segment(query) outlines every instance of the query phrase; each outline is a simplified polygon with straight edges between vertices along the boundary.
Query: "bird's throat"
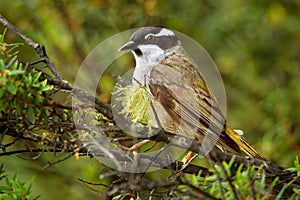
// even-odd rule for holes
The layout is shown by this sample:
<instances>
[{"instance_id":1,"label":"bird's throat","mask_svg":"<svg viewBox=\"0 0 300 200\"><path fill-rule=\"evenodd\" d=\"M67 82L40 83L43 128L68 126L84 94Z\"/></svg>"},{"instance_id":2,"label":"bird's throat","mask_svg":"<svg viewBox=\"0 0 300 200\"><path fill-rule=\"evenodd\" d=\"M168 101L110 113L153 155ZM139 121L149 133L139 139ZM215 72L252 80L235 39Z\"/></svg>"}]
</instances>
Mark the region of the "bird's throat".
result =
<instances>
[{"instance_id":1,"label":"bird's throat","mask_svg":"<svg viewBox=\"0 0 300 200\"><path fill-rule=\"evenodd\" d=\"M151 72L151 71L155 65L155 63L153 64L147 64L139 62L136 59L136 66L133 75L132 82L133 84L137 84L146 85L147 83L147 79L149 76Z\"/></svg>"}]
</instances>

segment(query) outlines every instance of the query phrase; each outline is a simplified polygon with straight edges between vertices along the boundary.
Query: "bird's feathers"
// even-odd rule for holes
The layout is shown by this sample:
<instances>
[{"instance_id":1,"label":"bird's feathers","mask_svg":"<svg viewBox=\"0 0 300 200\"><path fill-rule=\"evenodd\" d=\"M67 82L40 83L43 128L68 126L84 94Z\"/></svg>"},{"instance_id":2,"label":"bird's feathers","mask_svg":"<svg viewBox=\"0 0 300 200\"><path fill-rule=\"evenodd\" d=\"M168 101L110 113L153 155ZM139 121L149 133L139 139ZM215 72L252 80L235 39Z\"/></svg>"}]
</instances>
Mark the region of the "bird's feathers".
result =
<instances>
[{"instance_id":1,"label":"bird's feathers","mask_svg":"<svg viewBox=\"0 0 300 200\"><path fill-rule=\"evenodd\" d=\"M187 59L180 57L182 54L172 54L163 61L153 67L148 80L148 86L151 93L155 100L159 102L162 107L154 111L158 116L162 112L166 112L172 120L173 125L167 131L177 134L188 136L201 141L206 136L210 138L217 146L224 148L234 153L239 154L243 151L248 155L261 159L266 159L261 156L256 151L243 137L238 134L226 124L224 116L218 106L217 102L212 96L202 76L191 62ZM181 73L183 67L187 67L186 71L190 74ZM165 117L157 117L161 120ZM164 127L164 122L161 121L162 125ZM186 128L190 131L187 133ZM176 58L176 62L172 61ZM178 128L178 126L182 127L184 128Z\"/></svg>"}]
</instances>

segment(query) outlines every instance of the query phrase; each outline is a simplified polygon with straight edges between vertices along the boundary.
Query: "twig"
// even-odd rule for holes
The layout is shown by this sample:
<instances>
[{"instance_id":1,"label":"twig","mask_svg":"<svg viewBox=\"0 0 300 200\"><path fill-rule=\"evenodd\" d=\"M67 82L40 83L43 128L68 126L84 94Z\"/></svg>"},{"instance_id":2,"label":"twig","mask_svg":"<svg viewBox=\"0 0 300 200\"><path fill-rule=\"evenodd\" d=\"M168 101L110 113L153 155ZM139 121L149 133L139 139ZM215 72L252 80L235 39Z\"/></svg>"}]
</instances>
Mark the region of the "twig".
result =
<instances>
[{"instance_id":1,"label":"twig","mask_svg":"<svg viewBox=\"0 0 300 200\"><path fill-rule=\"evenodd\" d=\"M45 149L43 148L33 148L35 149L29 148L31 149L26 149L16 150L4 152L0 153L0 157L4 156L8 156L13 155L25 153L36 153L45 152ZM47 152L50 152L61 151L61 148L54 148L50 149L47 149Z\"/></svg>"},{"instance_id":2,"label":"twig","mask_svg":"<svg viewBox=\"0 0 300 200\"><path fill-rule=\"evenodd\" d=\"M34 49L36 53L40 56L41 60L45 62L47 66L54 75L56 77L51 79L48 76L48 80L57 85L63 89L67 89L73 92L71 93L80 100L87 100L95 104L95 108L100 112L102 113L110 119L112 119L112 115L110 109L110 105L105 103L97 98L88 94L87 92L79 88L74 87L64 79L62 77L51 60L48 56L47 54L44 46L35 42L30 38L28 37L13 25L0 14L0 23L1 23L5 26L11 31L20 37L30 46Z\"/></svg>"},{"instance_id":3,"label":"twig","mask_svg":"<svg viewBox=\"0 0 300 200\"><path fill-rule=\"evenodd\" d=\"M87 181L84 180L80 178L77 179L81 182L82 182L86 184L98 186L102 186L109 187L107 185L100 183L94 183Z\"/></svg>"},{"instance_id":4,"label":"twig","mask_svg":"<svg viewBox=\"0 0 300 200\"><path fill-rule=\"evenodd\" d=\"M218 199L212 196L206 192L202 190L201 190L188 182L187 181L179 180L182 183L180 184L186 185L192 189L192 190L196 192L197 196L197 199L208 200L218 200ZM182 193L182 191L178 190L178 191Z\"/></svg>"},{"instance_id":5,"label":"twig","mask_svg":"<svg viewBox=\"0 0 300 200\"><path fill-rule=\"evenodd\" d=\"M28 37L13 25L8 21L0 14L0 22L5 26L11 31L20 37L30 46L31 46L40 57L42 59L45 61L48 67L55 76L57 78L60 80L64 80L63 79L57 70L53 63L49 58L46 53L45 48L44 46L39 44L35 42L30 38Z\"/></svg>"},{"instance_id":6,"label":"twig","mask_svg":"<svg viewBox=\"0 0 300 200\"><path fill-rule=\"evenodd\" d=\"M71 157L77 152L81 149L81 148L82 147L78 148L69 153L68 155L63 158L57 160L53 162L47 162L47 165L43 167L43 170L48 169L46 168L50 168L49 167L64 161Z\"/></svg>"},{"instance_id":7,"label":"twig","mask_svg":"<svg viewBox=\"0 0 300 200\"><path fill-rule=\"evenodd\" d=\"M6 147L8 147L12 145L19 140L20 137L21 139L22 133L18 134L14 139L14 140L6 144L4 144L1 146L5 148ZM1 133L5 135L7 133L5 132L3 133ZM8 130L7 128L6 131Z\"/></svg>"},{"instance_id":8,"label":"twig","mask_svg":"<svg viewBox=\"0 0 300 200\"><path fill-rule=\"evenodd\" d=\"M90 185L96 186L100 186L109 187L104 184L100 183L94 183L86 181L82 179L78 178L78 182L79 181L85 184L86 187L91 190L95 192L99 192L99 190L97 190L91 187Z\"/></svg>"},{"instance_id":9,"label":"twig","mask_svg":"<svg viewBox=\"0 0 300 200\"><path fill-rule=\"evenodd\" d=\"M79 100L86 103L91 103L96 110L101 113L109 119L113 119L113 115L112 114L110 105L91 95L85 91L80 88L77 88L72 85L66 81L63 81L53 78L47 74L43 72L43 75L48 82L53 85L58 86L61 90L65 90L67 91L73 96Z\"/></svg>"}]
</instances>

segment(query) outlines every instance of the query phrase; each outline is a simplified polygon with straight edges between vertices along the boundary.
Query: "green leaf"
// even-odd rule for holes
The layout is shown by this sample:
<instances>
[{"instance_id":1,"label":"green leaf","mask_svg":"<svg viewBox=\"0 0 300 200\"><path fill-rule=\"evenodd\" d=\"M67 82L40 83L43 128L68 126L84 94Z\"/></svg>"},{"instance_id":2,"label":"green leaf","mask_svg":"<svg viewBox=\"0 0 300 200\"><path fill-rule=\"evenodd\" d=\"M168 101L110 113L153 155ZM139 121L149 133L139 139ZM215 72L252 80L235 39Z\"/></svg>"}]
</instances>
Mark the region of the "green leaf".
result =
<instances>
[{"instance_id":1,"label":"green leaf","mask_svg":"<svg viewBox=\"0 0 300 200\"><path fill-rule=\"evenodd\" d=\"M284 191L297 179L293 179L293 180L283 186L279 193L277 195L275 199L275 200L279 200L283 198L282 197L284 193Z\"/></svg>"},{"instance_id":2,"label":"green leaf","mask_svg":"<svg viewBox=\"0 0 300 200\"><path fill-rule=\"evenodd\" d=\"M35 73L33 77L33 81L31 82L35 83L39 81L38 80L41 74L41 72L37 72L39 73Z\"/></svg>"},{"instance_id":3,"label":"green leaf","mask_svg":"<svg viewBox=\"0 0 300 200\"><path fill-rule=\"evenodd\" d=\"M5 68L6 70L5 64L3 59L1 59L0 62L0 71L3 72L4 72Z\"/></svg>"},{"instance_id":4,"label":"green leaf","mask_svg":"<svg viewBox=\"0 0 300 200\"><path fill-rule=\"evenodd\" d=\"M40 83L41 86L47 86L47 79L46 79L41 82Z\"/></svg>"},{"instance_id":5,"label":"green leaf","mask_svg":"<svg viewBox=\"0 0 300 200\"><path fill-rule=\"evenodd\" d=\"M2 98L3 94L4 96L5 90L3 88L0 88L0 98Z\"/></svg>"},{"instance_id":6,"label":"green leaf","mask_svg":"<svg viewBox=\"0 0 300 200\"><path fill-rule=\"evenodd\" d=\"M8 81L7 84L7 88L8 92L14 95L17 93L17 87L16 89L15 85L12 81Z\"/></svg>"},{"instance_id":7,"label":"green leaf","mask_svg":"<svg viewBox=\"0 0 300 200\"><path fill-rule=\"evenodd\" d=\"M31 83L32 83L32 75L30 73L28 76L28 82Z\"/></svg>"},{"instance_id":8,"label":"green leaf","mask_svg":"<svg viewBox=\"0 0 300 200\"><path fill-rule=\"evenodd\" d=\"M38 88L37 91L44 92L42 91L47 91L53 89L53 86L42 86Z\"/></svg>"},{"instance_id":9,"label":"green leaf","mask_svg":"<svg viewBox=\"0 0 300 200\"><path fill-rule=\"evenodd\" d=\"M26 194L30 194L30 189L31 191L32 184L34 180L34 177L33 177L28 181L30 182L28 182L24 185L26 192Z\"/></svg>"},{"instance_id":10,"label":"green leaf","mask_svg":"<svg viewBox=\"0 0 300 200\"><path fill-rule=\"evenodd\" d=\"M19 70L21 69L17 70L14 70L10 71L9 75L15 76L14 75L24 74L24 70Z\"/></svg>"},{"instance_id":11,"label":"green leaf","mask_svg":"<svg viewBox=\"0 0 300 200\"><path fill-rule=\"evenodd\" d=\"M0 36L0 42L3 43L4 41L4 39L7 29L6 27L3 32Z\"/></svg>"},{"instance_id":12,"label":"green leaf","mask_svg":"<svg viewBox=\"0 0 300 200\"><path fill-rule=\"evenodd\" d=\"M1 82L1 85L6 85L7 79L5 75L2 75L1 80L0 84Z\"/></svg>"},{"instance_id":13,"label":"green leaf","mask_svg":"<svg viewBox=\"0 0 300 200\"><path fill-rule=\"evenodd\" d=\"M8 44L6 45L12 48L10 48L6 51L9 55L10 53L12 57L13 56L17 54L18 54L19 51L15 51L15 49L16 49L20 46L24 44L22 43L11 43L13 44Z\"/></svg>"},{"instance_id":14,"label":"green leaf","mask_svg":"<svg viewBox=\"0 0 300 200\"><path fill-rule=\"evenodd\" d=\"M14 64L15 64L17 57L16 56L14 57L13 58L9 60L8 64L6 65L6 69L8 69Z\"/></svg>"},{"instance_id":15,"label":"green leaf","mask_svg":"<svg viewBox=\"0 0 300 200\"><path fill-rule=\"evenodd\" d=\"M35 116L34 110L30 105L27 110L27 114L28 120L31 122L29 123L35 124L36 119Z\"/></svg>"},{"instance_id":16,"label":"green leaf","mask_svg":"<svg viewBox=\"0 0 300 200\"><path fill-rule=\"evenodd\" d=\"M47 126L48 122L48 118L49 114L47 109L43 107L41 110L39 117L41 121L43 121Z\"/></svg>"}]
</instances>

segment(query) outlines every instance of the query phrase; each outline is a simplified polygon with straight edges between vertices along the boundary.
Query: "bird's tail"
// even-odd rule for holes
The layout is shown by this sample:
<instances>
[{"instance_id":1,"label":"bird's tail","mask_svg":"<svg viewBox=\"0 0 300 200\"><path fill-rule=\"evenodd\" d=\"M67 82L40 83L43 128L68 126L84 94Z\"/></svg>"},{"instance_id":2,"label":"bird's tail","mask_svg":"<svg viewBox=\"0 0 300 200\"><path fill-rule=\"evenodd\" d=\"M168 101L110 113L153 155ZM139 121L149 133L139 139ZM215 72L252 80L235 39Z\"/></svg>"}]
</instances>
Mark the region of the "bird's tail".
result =
<instances>
[{"instance_id":1,"label":"bird's tail","mask_svg":"<svg viewBox=\"0 0 300 200\"><path fill-rule=\"evenodd\" d=\"M247 140L243 137L237 133L231 128L226 124L225 127L225 133L237 144L241 151L242 151L246 154L252 157L263 160L267 160L264 156L260 155L252 145L247 142Z\"/></svg>"}]
</instances>

